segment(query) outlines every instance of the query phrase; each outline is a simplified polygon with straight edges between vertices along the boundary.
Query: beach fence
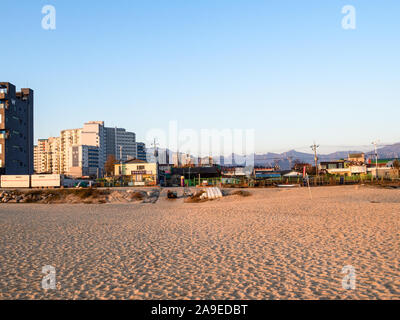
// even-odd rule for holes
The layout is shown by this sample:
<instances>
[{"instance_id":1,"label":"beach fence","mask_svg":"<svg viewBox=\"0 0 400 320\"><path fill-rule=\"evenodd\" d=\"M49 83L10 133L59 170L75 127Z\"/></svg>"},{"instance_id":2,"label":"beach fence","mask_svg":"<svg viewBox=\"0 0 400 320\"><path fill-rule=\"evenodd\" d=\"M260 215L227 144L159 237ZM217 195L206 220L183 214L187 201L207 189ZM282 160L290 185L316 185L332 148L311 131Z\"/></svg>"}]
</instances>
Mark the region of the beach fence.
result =
<instances>
[{"instance_id":1,"label":"beach fence","mask_svg":"<svg viewBox=\"0 0 400 320\"><path fill-rule=\"evenodd\" d=\"M371 174L367 174L363 175L341 176L331 175L309 176L309 181L308 181L301 176L299 177L288 177L266 178L255 179L253 178L244 178L240 179L230 178L221 178L222 186L227 187L274 187L278 185L290 185L292 184L307 187L309 182L310 186L324 186L347 185L353 185L367 183L378 183L387 182L400 183L400 179L391 177L381 177L378 179L374 178Z\"/></svg>"},{"instance_id":2,"label":"beach fence","mask_svg":"<svg viewBox=\"0 0 400 320\"><path fill-rule=\"evenodd\" d=\"M285 177L265 178L237 177L225 177L203 178L197 176L190 179L185 179L185 187L210 186L231 188L274 187L278 185L286 184L290 185L293 184L305 187L307 186L307 181L302 176L296 177ZM382 176L377 179L371 174L344 176L324 174L326 175L314 176L309 176L309 182L310 186L324 186L347 185L363 184L398 183L400 184L400 179L395 177ZM99 180L99 184L103 187L131 187L136 185L130 180L113 179L107 180L103 179ZM144 182L144 186L155 186L154 182L150 184Z\"/></svg>"}]
</instances>

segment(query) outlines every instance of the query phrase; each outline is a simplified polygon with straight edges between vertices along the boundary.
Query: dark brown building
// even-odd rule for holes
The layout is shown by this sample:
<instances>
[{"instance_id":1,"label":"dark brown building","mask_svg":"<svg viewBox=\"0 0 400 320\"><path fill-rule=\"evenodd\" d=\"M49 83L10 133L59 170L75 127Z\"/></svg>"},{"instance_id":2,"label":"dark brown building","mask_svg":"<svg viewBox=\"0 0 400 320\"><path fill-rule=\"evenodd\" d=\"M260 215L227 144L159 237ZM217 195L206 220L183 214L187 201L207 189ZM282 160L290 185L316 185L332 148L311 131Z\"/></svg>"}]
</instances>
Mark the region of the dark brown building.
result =
<instances>
[{"instance_id":1,"label":"dark brown building","mask_svg":"<svg viewBox=\"0 0 400 320\"><path fill-rule=\"evenodd\" d=\"M18 92L13 84L5 82L0 82L0 174L18 175L33 174L33 164L34 160L33 147L33 114L34 94L32 89L22 89Z\"/></svg>"}]
</instances>

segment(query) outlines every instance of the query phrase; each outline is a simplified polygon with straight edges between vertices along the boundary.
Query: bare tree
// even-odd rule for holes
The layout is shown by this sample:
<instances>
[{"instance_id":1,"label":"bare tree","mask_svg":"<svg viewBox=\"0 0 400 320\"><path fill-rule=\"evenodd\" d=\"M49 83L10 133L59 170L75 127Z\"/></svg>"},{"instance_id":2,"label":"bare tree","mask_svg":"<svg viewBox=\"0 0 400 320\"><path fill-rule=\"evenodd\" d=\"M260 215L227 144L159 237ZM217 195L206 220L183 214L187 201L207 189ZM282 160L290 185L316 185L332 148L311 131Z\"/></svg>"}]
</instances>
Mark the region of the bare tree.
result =
<instances>
[{"instance_id":1,"label":"bare tree","mask_svg":"<svg viewBox=\"0 0 400 320\"><path fill-rule=\"evenodd\" d=\"M107 176L113 176L114 174L114 166L116 162L116 159L114 155L109 155L105 164L105 171Z\"/></svg>"}]
</instances>

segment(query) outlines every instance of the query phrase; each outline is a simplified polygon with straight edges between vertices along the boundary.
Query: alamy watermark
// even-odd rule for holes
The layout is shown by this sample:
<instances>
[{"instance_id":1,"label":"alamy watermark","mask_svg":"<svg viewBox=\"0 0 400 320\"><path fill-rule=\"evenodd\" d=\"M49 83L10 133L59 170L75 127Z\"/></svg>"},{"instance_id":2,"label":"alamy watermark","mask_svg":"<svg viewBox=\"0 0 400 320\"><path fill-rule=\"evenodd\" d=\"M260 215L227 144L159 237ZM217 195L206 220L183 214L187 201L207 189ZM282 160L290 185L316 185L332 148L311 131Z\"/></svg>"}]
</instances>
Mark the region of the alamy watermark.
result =
<instances>
[{"instance_id":1,"label":"alamy watermark","mask_svg":"<svg viewBox=\"0 0 400 320\"><path fill-rule=\"evenodd\" d=\"M55 30L56 28L56 10L54 6L52 5L44 5L42 9L42 14L44 14L44 17L42 18L41 25L44 30Z\"/></svg>"},{"instance_id":2,"label":"alamy watermark","mask_svg":"<svg viewBox=\"0 0 400 320\"><path fill-rule=\"evenodd\" d=\"M255 140L255 129L232 129L228 128L224 129L206 128L197 130L193 129L178 129L178 121L169 121L168 130L158 129L155 128L148 131L146 135L146 140L150 145L156 138L157 144L170 150L173 154L169 156L169 159L158 159L164 163L174 163L173 157L188 156L184 160L197 164L198 159L206 157L217 158L224 157L224 165L231 165L254 166ZM164 157L160 152L159 157ZM148 153L148 157L153 156Z\"/></svg>"},{"instance_id":3,"label":"alamy watermark","mask_svg":"<svg viewBox=\"0 0 400 320\"><path fill-rule=\"evenodd\" d=\"M47 265L42 268L42 273L45 274L45 275L42 280L42 288L46 290L50 290L48 289L55 290L56 288L56 268L50 265Z\"/></svg>"},{"instance_id":4,"label":"alamy watermark","mask_svg":"<svg viewBox=\"0 0 400 320\"><path fill-rule=\"evenodd\" d=\"M352 30L356 29L356 10L354 6L350 5L344 5L342 9L342 14L346 15L342 18L342 20L341 25L342 23L342 28L346 30Z\"/></svg>"},{"instance_id":5,"label":"alamy watermark","mask_svg":"<svg viewBox=\"0 0 400 320\"><path fill-rule=\"evenodd\" d=\"M41 25L44 30L56 30L56 9L52 4L43 6L41 11L44 16L42 17ZM352 30L356 29L356 8L352 5L344 5L341 12L344 16L341 22L342 28L346 30Z\"/></svg>"},{"instance_id":6,"label":"alamy watermark","mask_svg":"<svg viewBox=\"0 0 400 320\"><path fill-rule=\"evenodd\" d=\"M343 277L342 282L342 288L346 290L355 290L356 288L356 272L354 267L350 265L349 265L342 267L342 273L345 274L347 274Z\"/></svg>"}]
</instances>

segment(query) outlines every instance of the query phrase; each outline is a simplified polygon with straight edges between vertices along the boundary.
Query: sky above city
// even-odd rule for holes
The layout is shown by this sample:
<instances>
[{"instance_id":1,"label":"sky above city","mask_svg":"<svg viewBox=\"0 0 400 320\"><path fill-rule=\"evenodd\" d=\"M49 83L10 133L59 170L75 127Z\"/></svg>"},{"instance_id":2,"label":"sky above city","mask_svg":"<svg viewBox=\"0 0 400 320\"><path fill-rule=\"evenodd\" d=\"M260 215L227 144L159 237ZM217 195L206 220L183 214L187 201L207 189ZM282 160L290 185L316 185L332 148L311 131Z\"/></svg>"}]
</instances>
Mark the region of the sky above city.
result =
<instances>
[{"instance_id":1,"label":"sky above city","mask_svg":"<svg viewBox=\"0 0 400 320\"><path fill-rule=\"evenodd\" d=\"M106 125L122 127L137 133L137 140L145 140L149 131L158 128L168 131L170 121L177 121L179 129L255 129L255 152L282 152L290 149L311 152L309 147L315 140L326 152L354 146L366 146L378 138L383 143L400 142L400 0L375 1L369 0L303 0L258 1L250 0L158 0L81 1L71 0L2 0L0 13L2 30L0 81L12 82L17 88L30 87L35 91L35 139L58 135L61 129L78 128L89 120L104 120ZM56 8L56 30L42 29L42 7L51 4ZM356 10L356 29L342 28L342 7L351 4Z\"/></svg>"}]
</instances>

